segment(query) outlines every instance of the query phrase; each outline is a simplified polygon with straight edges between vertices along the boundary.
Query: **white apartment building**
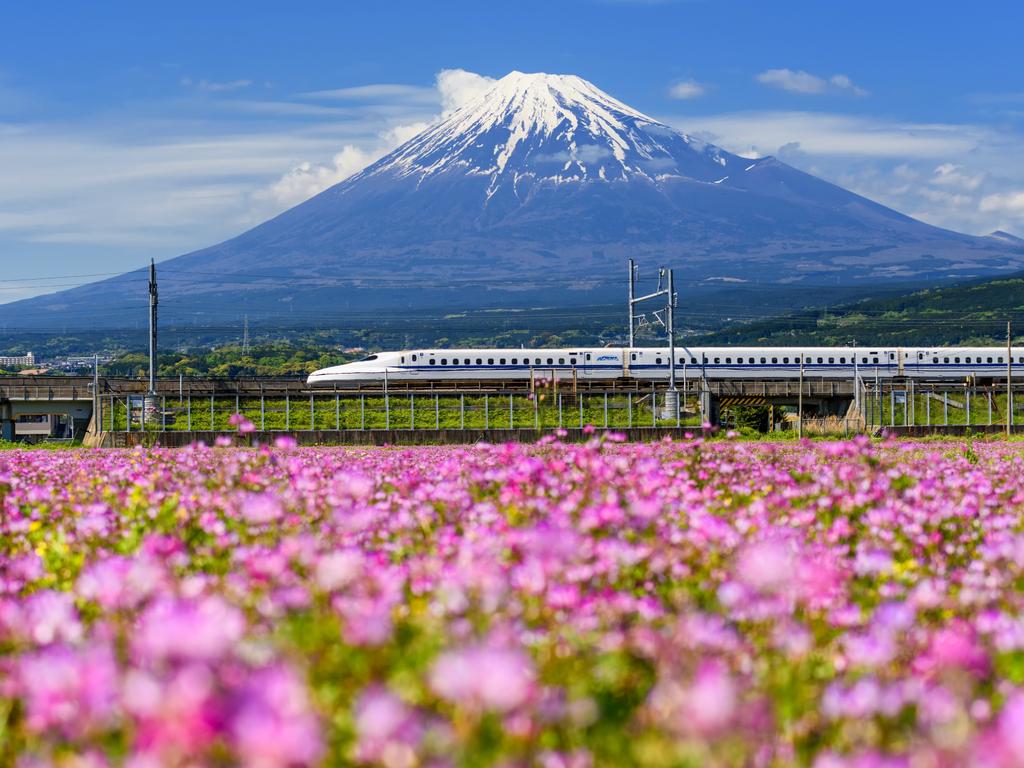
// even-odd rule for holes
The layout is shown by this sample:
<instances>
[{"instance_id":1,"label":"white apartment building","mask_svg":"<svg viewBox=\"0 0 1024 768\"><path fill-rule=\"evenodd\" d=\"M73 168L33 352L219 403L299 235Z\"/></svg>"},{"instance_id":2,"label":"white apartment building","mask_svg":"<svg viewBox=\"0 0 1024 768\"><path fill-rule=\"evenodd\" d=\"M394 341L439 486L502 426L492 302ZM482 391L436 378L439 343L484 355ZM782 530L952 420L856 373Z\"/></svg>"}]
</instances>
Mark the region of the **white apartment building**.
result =
<instances>
[{"instance_id":1,"label":"white apartment building","mask_svg":"<svg viewBox=\"0 0 1024 768\"><path fill-rule=\"evenodd\" d=\"M35 362L34 354L30 351L26 355L20 356L0 356L0 367L17 366L34 366Z\"/></svg>"}]
</instances>

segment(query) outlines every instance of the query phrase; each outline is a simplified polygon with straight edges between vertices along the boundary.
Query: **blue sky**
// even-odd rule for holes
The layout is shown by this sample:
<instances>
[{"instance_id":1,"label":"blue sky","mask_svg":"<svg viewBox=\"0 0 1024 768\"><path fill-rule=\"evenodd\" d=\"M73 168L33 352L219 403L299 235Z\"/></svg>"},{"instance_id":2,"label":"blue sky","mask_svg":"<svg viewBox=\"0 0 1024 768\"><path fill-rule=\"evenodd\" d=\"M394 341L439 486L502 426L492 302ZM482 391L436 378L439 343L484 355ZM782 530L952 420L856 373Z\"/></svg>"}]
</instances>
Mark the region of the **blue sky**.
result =
<instances>
[{"instance_id":1,"label":"blue sky","mask_svg":"<svg viewBox=\"0 0 1024 768\"><path fill-rule=\"evenodd\" d=\"M13 3L4 10L0 64L0 302L42 293L193 250L232 236L352 173L475 93L488 81L514 69L579 74L619 99L657 118L745 155L772 155L931 223L981 235L999 227L1024 236L1024 6L1016 2L790 2L710 0L522 0L516 3L453 2L135 3L110 1L102 3Z\"/></svg>"}]
</instances>

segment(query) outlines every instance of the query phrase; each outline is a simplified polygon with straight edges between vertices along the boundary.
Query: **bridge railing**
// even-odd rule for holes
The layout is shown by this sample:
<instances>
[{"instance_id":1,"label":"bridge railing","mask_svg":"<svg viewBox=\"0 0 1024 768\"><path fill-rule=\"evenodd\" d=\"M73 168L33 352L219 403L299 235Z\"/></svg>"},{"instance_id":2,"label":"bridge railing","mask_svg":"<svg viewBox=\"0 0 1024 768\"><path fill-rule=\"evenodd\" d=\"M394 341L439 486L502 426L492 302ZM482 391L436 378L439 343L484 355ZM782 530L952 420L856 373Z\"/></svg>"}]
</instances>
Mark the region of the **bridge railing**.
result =
<instances>
[{"instance_id":1,"label":"bridge railing","mask_svg":"<svg viewBox=\"0 0 1024 768\"><path fill-rule=\"evenodd\" d=\"M235 433L241 429L263 432L278 432L401 429L428 430L532 429L581 428L589 425L602 428L651 428L700 426L705 422L699 389L695 386L671 398L664 389L652 388L648 391L604 392L539 390L532 392L435 393L410 391L398 392L325 392L321 393L241 395L195 394L146 396L105 394L98 397L97 425L102 432L200 432Z\"/></svg>"},{"instance_id":2,"label":"bridge railing","mask_svg":"<svg viewBox=\"0 0 1024 768\"><path fill-rule=\"evenodd\" d=\"M905 381L862 382L858 395L859 410L867 425L878 428L891 427L982 427L1024 425L1024 383L1014 383L1009 390L1005 382L980 384L972 382L922 382L909 380Z\"/></svg>"}]
</instances>

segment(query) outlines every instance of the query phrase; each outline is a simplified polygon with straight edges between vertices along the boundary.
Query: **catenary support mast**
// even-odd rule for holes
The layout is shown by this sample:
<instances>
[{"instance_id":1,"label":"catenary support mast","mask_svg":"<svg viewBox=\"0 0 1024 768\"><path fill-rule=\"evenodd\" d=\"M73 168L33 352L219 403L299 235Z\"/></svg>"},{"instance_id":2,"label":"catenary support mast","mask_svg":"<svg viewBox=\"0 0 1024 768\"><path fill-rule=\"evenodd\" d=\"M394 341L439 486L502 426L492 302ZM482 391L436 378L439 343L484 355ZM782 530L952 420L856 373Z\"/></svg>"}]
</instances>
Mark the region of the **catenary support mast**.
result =
<instances>
[{"instance_id":1,"label":"catenary support mast","mask_svg":"<svg viewBox=\"0 0 1024 768\"><path fill-rule=\"evenodd\" d=\"M151 259L149 286L149 364L149 372L148 391L149 395L155 395L155 386L157 359L157 317L158 295L155 262Z\"/></svg>"}]
</instances>

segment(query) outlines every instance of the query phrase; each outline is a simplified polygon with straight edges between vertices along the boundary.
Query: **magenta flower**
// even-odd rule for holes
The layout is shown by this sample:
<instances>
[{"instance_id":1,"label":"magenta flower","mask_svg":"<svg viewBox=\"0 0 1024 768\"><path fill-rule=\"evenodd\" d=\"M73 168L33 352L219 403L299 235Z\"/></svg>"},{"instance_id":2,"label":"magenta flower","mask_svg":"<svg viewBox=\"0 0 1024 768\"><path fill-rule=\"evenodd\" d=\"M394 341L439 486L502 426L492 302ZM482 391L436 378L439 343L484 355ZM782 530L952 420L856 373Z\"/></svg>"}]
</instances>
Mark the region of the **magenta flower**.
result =
<instances>
[{"instance_id":1,"label":"magenta flower","mask_svg":"<svg viewBox=\"0 0 1024 768\"><path fill-rule=\"evenodd\" d=\"M355 725L357 733L356 759L360 762L394 765L413 765L417 762L416 751L423 734L423 728L419 717L415 711L386 689L374 686L361 693L355 706Z\"/></svg>"},{"instance_id":2,"label":"magenta flower","mask_svg":"<svg viewBox=\"0 0 1024 768\"><path fill-rule=\"evenodd\" d=\"M323 750L319 723L311 707L305 685L293 670L283 665L275 665L257 671L251 675L236 696L237 707L231 716L230 731L235 749L243 764L255 768L297 768L317 764Z\"/></svg>"},{"instance_id":3,"label":"magenta flower","mask_svg":"<svg viewBox=\"0 0 1024 768\"><path fill-rule=\"evenodd\" d=\"M243 614L217 597L211 596L194 599L163 598L157 601L144 612L133 635L133 648L142 658L157 661L167 659L196 660L213 660L228 652L243 636L246 626Z\"/></svg>"},{"instance_id":4,"label":"magenta flower","mask_svg":"<svg viewBox=\"0 0 1024 768\"><path fill-rule=\"evenodd\" d=\"M92 645L77 649L59 645L54 645L18 658L15 676L17 689L24 698L26 710L26 725L32 731L44 733L54 730L73 738L80 738L110 725L116 712L118 683L116 666L110 648L102 645Z\"/></svg>"},{"instance_id":5,"label":"magenta flower","mask_svg":"<svg viewBox=\"0 0 1024 768\"><path fill-rule=\"evenodd\" d=\"M531 661L521 650L501 648L478 645L444 653L437 659L430 672L430 684L435 693L451 702L465 707L506 712L526 703L535 690L535 672Z\"/></svg>"}]
</instances>

